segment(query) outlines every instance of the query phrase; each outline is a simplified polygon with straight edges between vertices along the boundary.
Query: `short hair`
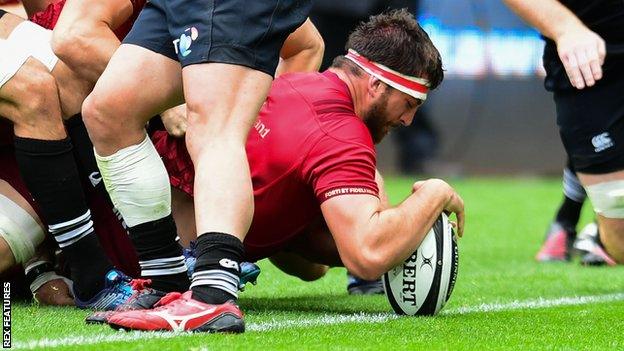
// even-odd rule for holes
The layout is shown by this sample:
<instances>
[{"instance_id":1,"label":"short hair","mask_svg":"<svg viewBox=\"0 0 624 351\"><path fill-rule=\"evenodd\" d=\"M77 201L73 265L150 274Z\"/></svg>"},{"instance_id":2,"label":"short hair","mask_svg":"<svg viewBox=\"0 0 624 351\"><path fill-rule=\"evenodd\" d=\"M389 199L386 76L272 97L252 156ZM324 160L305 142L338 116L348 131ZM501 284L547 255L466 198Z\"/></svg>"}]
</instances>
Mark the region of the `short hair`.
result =
<instances>
[{"instance_id":1,"label":"short hair","mask_svg":"<svg viewBox=\"0 0 624 351\"><path fill-rule=\"evenodd\" d=\"M420 26L412 14L405 9L390 11L370 17L368 21L360 23L354 31L349 36L345 49L353 49L369 60L383 65L401 73L407 75L426 78L430 83L430 89L434 89L442 82L444 75L440 54L431 41L428 35ZM347 69L354 75L359 76L363 70L343 56L338 56L333 60L332 67Z\"/></svg>"}]
</instances>

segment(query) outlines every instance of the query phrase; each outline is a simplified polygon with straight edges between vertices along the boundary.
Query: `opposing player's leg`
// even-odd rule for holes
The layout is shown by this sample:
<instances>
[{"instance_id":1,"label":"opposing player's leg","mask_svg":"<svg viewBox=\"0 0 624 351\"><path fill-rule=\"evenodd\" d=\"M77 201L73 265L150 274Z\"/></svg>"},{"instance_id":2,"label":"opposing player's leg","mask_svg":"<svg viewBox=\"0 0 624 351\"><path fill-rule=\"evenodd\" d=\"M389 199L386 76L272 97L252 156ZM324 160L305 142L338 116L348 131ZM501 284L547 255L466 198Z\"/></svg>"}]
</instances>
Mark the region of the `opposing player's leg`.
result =
<instances>
[{"instance_id":1,"label":"opposing player's leg","mask_svg":"<svg viewBox=\"0 0 624 351\"><path fill-rule=\"evenodd\" d=\"M166 27L164 13L151 2L140 15L133 29L126 38L126 42L117 50L83 107L83 116L96 151L96 158L106 187L115 206L119 210L128 226L129 233L138 255L143 276L151 279L155 289L168 292L186 290L189 284L181 248L176 240L177 232L171 213L171 197L167 173L158 154L145 132L145 124L154 115L182 102L181 71Z\"/></svg>"},{"instance_id":2,"label":"opposing player's leg","mask_svg":"<svg viewBox=\"0 0 624 351\"><path fill-rule=\"evenodd\" d=\"M21 173L32 195L39 205L49 230L65 253L70 264L72 279L75 283L76 296L79 301L89 301L100 292L104 291L104 275L112 268L93 233L91 216L85 201L72 151L72 145L65 131L62 121L58 87L54 78L50 73L57 61L49 46L50 32L10 15L5 15L0 20L0 37L7 39L2 42L10 55L1 55L0 62L0 114L13 121L15 136L14 143L16 156Z\"/></svg>"},{"instance_id":3,"label":"opposing player's leg","mask_svg":"<svg viewBox=\"0 0 624 351\"><path fill-rule=\"evenodd\" d=\"M271 76L246 67L214 63L189 66L184 69L184 80L188 113L187 146L196 170L195 180L196 188L194 200L196 221L198 235L198 256L193 285L194 291L201 299L211 303L222 303L236 296L238 281L216 288L203 287L202 283L211 280L207 275L203 279L199 279L203 270L210 271L220 269L218 262L225 258L236 263L224 270L237 275L243 252L242 242L251 222L253 214L253 195L250 172L245 149L245 141L271 83ZM202 257L203 251L210 246L215 247L205 254L224 257ZM223 92L221 86L227 86L231 88Z\"/></svg>"},{"instance_id":4,"label":"opposing player's leg","mask_svg":"<svg viewBox=\"0 0 624 351\"><path fill-rule=\"evenodd\" d=\"M177 47L183 70L184 91L188 114L187 148L195 166L195 214L198 234L197 247L198 256L192 283L193 298L211 304L220 304L237 297L239 267L243 254L243 241L253 216L253 192L245 148L246 137L266 97L279 60L279 53L287 37L306 20L310 4L304 1L258 2L233 1L225 3L213 3L197 0L189 7L185 1L169 1L168 16L173 20L169 28L172 36L180 38ZM193 12L194 7L208 9L208 17L202 12ZM246 28L235 32L230 28Z\"/></svg>"},{"instance_id":5,"label":"opposing player's leg","mask_svg":"<svg viewBox=\"0 0 624 351\"><path fill-rule=\"evenodd\" d=\"M163 3L171 35L175 39L176 51L183 66L184 93L188 113L187 146L196 168L196 189L202 189L195 193L195 214L197 222L197 260L193 275L192 292L187 292L176 301L163 307L162 314L184 321L183 325L173 325L163 318L139 313L116 316L110 323L120 327L153 330L160 329L182 329L198 331L227 331L242 332L244 328L242 314L231 300L236 300L240 276L240 265L243 255L243 239L253 216L253 200L251 183L244 145L247 134L266 96L279 59L279 51L286 37L305 21L310 5L307 1L248 2L244 1L213 2L201 0L188 1L176 0ZM132 322L138 318L147 319L144 324ZM210 308L214 313L206 313Z\"/></svg>"},{"instance_id":6,"label":"opposing player's leg","mask_svg":"<svg viewBox=\"0 0 624 351\"><path fill-rule=\"evenodd\" d=\"M614 77L587 89L554 91L554 98L557 109L557 118L563 143L597 216L598 222L598 230L582 230L574 246L586 252L581 262L592 264L600 262L604 264L624 263L624 211L622 197L624 193L624 118L622 99L618 99L624 86L624 81L621 76Z\"/></svg>"},{"instance_id":7,"label":"opposing player's leg","mask_svg":"<svg viewBox=\"0 0 624 351\"><path fill-rule=\"evenodd\" d=\"M586 197L586 193L571 166L569 161L567 166L563 172L563 188L564 198L560 206L557 211L554 221L550 224L545 240L540 250L536 256L536 260L541 262L562 261L570 261L570 251L572 244L576 238L576 227L579 220L582 207Z\"/></svg>"}]
</instances>

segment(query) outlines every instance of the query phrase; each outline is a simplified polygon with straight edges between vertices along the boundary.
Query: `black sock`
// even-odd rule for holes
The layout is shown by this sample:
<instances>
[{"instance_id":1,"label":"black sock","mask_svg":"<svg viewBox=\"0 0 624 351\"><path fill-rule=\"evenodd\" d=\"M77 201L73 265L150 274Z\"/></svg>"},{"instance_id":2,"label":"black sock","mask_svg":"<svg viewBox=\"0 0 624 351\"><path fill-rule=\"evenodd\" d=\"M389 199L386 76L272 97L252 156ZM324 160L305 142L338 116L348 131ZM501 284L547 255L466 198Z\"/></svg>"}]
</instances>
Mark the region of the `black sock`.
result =
<instances>
[{"instance_id":1,"label":"black sock","mask_svg":"<svg viewBox=\"0 0 624 351\"><path fill-rule=\"evenodd\" d=\"M238 286L240 278L240 262L242 261L244 250L243 244L239 239L232 235L221 233L206 233L198 237L196 245L197 258L193 275L193 282L191 286L193 293L193 298L211 304L220 304L230 300L235 300L238 295Z\"/></svg>"},{"instance_id":2,"label":"black sock","mask_svg":"<svg viewBox=\"0 0 624 351\"><path fill-rule=\"evenodd\" d=\"M72 152L72 145L69 139L52 141L15 137L14 141L16 157L22 177L30 192L41 209L42 214L50 232L56 240L69 262L75 292L80 300L88 300L103 288L105 273L113 267L101 247L97 238L93 231L93 225L90 212L86 204L82 187Z\"/></svg>"},{"instance_id":3,"label":"black sock","mask_svg":"<svg viewBox=\"0 0 624 351\"><path fill-rule=\"evenodd\" d=\"M182 292L188 290L189 282L184 258L182 254L182 248L177 239L177 229L171 214L161 219L144 223L128 228L130 236L138 255L142 277L151 279L153 288L161 291L168 292L177 291Z\"/></svg>"},{"instance_id":4,"label":"black sock","mask_svg":"<svg viewBox=\"0 0 624 351\"><path fill-rule=\"evenodd\" d=\"M89 137L86 127L83 122L81 114L76 114L65 122L67 132L72 142L74 155L78 168L79 173L81 177L87 184L91 184L97 192L105 198L118 218L124 228L127 229L127 226L118 210L114 207L103 181L95 158L93 145Z\"/></svg>"},{"instance_id":5,"label":"black sock","mask_svg":"<svg viewBox=\"0 0 624 351\"><path fill-rule=\"evenodd\" d=\"M565 196L563 201L557 213L555 220L560 224L567 230L570 232L574 232L579 220L583 203L577 202Z\"/></svg>"},{"instance_id":6,"label":"black sock","mask_svg":"<svg viewBox=\"0 0 624 351\"><path fill-rule=\"evenodd\" d=\"M93 145L89 137L81 115L77 114L69 119L65 122L67 133L73 145L73 152L81 176L89 180L90 184L92 184L94 188L105 191L101 175L94 156Z\"/></svg>"}]
</instances>

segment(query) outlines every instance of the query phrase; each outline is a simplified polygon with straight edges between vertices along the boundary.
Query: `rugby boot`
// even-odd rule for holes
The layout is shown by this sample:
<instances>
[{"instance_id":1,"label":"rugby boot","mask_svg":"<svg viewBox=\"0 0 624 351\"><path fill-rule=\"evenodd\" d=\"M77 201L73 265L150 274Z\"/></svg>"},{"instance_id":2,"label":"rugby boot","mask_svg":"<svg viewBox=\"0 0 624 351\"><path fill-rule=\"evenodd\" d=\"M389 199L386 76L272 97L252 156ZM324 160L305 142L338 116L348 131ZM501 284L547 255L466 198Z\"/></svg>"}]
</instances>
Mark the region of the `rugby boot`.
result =
<instances>
[{"instance_id":1,"label":"rugby boot","mask_svg":"<svg viewBox=\"0 0 624 351\"><path fill-rule=\"evenodd\" d=\"M196 243L195 241L191 241L189 247L183 249L183 254L186 266L187 266L187 272L188 278L192 280L192 276L196 262L196 252L195 254Z\"/></svg>"},{"instance_id":2,"label":"rugby boot","mask_svg":"<svg viewBox=\"0 0 624 351\"><path fill-rule=\"evenodd\" d=\"M257 279L261 272L259 266L254 263L248 262L242 262L240 265L240 271L241 269L240 276L239 285L238 287L240 291L244 291L246 284L249 283L256 285L257 283Z\"/></svg>"},{"instance_id":3,"label":"rugby boot","mask_svg":"<svg viewBox=\"0 0 624 351\"><path fill-rule=\"evenodd\" d=\"M566 228L557 222L552 222L546 234L544 242L541 248L535 258L538 262L555 262L570 261L571 257L570 253L573 239L576 235L575 230L568 228Z\"/></svg>"},{"instance_id":4,"label":"rugby boot","mask_svg":"<svg viewBox=\"0 0 624 351\"><path fill-rule=\"evenodd\" d=\"M384 294L384 290L383 285L381 279L370 281L364 280L352 275L347 272L348 282L347 290L350 295L377 295Z\"/></svg>"},{"instance_id":5,"label":"rugby boot","mask_svg":"<svg viewBox=\"0 0 624 351\"><path fill-rule=\"evenodd\" d=\"M105 282L104 288L88 301L82 301L75 297L75 303L78 308L84 309L107 310L113 310L128 300L135 292L130 283L132 279L120 271L115 269L112 269L104 276ZM75 292L73 295L78 296Z\"/></svg>"},{"instance_id":6,"label":"rugby boot","mask_svg":"<svg viewBox=\"0 0 624 351\"><path fill-rule=\"evenodd\" d=\"M245 328L243 314L234 301L228 301L222 304L207 304L192 298L192 291L188 291L183 294L177 293L169 293L158 302L153 310L138 310L114 313L108 320L109 325L114 329L121 330L166 331L216 332L243 333Z\"/></svg>"},{"instance_id":7,"label":"rugby boot","mask_svg":"<svg viewBox=\"0 0 624 351\"><path fill-rule=\"evenodd\" d=\"M574 244L574 248L582 254L581 259L581 264L588 266L599 266L604 265L615 266L616 264L615 260L609 256L604 249L599 239L599 233L597 223L590 223L583 228Z\"/></svg>"},{"instance_id":8,"label":"rugby boot","mask_svg":"<svg viewBox=\"0 0 624 351\"><path fill-rule=\"evenodd\" d=\"M126 302L118 306L114 310L104 311L98 311L88 316L84 321L88 324L104 324L108 322L108 318L115 313L125 311L147 309L151 309L162 298L167 294L167 293L147 287L151 282L151 280L137 279L133 279L130 283L135 292Z\"/></svg>"}]
</instances>

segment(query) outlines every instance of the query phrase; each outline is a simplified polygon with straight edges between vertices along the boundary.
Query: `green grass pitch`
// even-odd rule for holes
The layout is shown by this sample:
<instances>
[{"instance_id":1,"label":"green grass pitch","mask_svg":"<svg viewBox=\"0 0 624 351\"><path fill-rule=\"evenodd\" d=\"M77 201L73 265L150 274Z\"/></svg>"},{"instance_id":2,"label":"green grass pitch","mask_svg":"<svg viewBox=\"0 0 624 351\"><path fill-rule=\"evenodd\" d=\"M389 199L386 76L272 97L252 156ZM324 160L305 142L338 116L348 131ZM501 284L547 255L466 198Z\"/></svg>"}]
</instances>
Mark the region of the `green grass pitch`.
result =
<instances>
[{"instance_id":1,"label":"green grass pitch","mask_svg":"<svg viewBox=\"0 0 624 351\"><path fill-rule=\"evenodd\" d=\"M333 269L325 278L313 283L305 283L280 273L267 262L261 262L262 272L257 286L251 286L241 295L240 304L245 312L248 331L242 335L200 335L161 333L134 333L116 332L105 326L86 326L83 321L88 312L67 308L41 308L33 305L15 304L13 310L13 348L19 349L120 350L269 350L282 349L301 350L353 349L360 350L484 350L511 349L534 350L624 350L624 268L585 268L577 264L538 264L532 259L562 197L560 179L468 179L451 181L465 199L467 212L466 234L459 244L460 258L458 282L450 301L439 316L426 318L396 317L384 297L351 297L346 294L345 269ZM386 181L391 201L395 204L409 193L412 180L389 177ZM583 224L591 220L592 214L586 205L582 219Z\"/></svg>"}]
</instances>

